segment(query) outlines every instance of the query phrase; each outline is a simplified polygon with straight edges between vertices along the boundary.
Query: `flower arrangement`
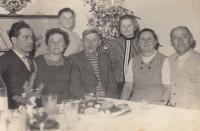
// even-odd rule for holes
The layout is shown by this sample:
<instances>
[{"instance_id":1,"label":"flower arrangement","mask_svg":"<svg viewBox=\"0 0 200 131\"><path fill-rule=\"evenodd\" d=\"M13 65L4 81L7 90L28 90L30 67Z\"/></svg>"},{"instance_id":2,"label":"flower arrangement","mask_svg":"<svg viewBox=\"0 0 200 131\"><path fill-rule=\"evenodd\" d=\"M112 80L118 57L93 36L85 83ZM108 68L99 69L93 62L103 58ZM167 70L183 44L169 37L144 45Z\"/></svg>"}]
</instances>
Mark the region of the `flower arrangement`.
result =
<instances>
[{"instance_id":1,"label":"flower arrangement","mask_svg":"<svg viewBox=\"0 0 200 131\"><path fill-rule=\"evenodd\" d=\"M24 107L28 110L25 111L27 111L27 115L28 113L31 118L33 114L33 112L32 112L34 107L36 106L36 101L35 103L36 98L37 98L41 97L42 93L42 90L44 86L42 82L37 89L38 90L33 90L33 87L35 76L37 74L33 73L32 74L30 77L29 81L25 81L23 88L24 89L24 93L20 96L13 96L13 99L18 102L22 104L21 105L19 108L20 109Z\"/></svg>"},{"instance_id":2,"label":"flower arrangement","mask_svg":"<svg viewBox=\"0 0 200 131\"><path fill-rule=\"evenodd\" d=\"M26 7L27 2L31 2L31 0L0 0L1 7L5 8L7 11L10 11L10 15L15 15L17 11L21 10L22 8Z\"/></svg>"},{"instance_id":3,"label":"flower arrangement","mask_svg":"<svg viewBox=\"0 0 200 131\"><path fill-rule=\"evenodd\" d=\"M125 0L111 0L113 1L107 0L97 0L99 1L93 0L82 0L86 3L84 4L90 4L91 8L90 12L92 12L92 17L89 19L88 17L88 26L92 28L92 29L96 29L99 33L102 40L102 42L101 46L99 50L103 52L107 52L109 54L108 50L107 50L109 47L109 43L110 43L112 39L119 37L120 34L119 29L119 22L118 24L119 19L122 15L127 14L133 15L135 14L131 11L120 6L119 5ZM137 18L139 17L134 16ZM110 49L109 51L111 51Z\"/></svg>"}]
</instances>

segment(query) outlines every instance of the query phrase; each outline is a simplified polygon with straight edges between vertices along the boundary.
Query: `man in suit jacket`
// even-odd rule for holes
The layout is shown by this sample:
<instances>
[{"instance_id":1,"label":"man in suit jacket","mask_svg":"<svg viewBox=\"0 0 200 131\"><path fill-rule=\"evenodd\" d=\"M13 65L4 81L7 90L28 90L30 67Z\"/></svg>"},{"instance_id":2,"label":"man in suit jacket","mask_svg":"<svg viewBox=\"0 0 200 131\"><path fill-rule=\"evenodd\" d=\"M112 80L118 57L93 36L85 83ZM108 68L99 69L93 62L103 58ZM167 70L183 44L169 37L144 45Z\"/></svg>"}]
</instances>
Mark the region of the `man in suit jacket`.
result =
<instances>
[{"instance_id":1,"label":"man in suit jacket","mask_svg":"<svg viewBox=\"0 0 200 131\"><path fill-rule=\"evenodd\" d=\"M117 84L115 79L114 78L113 72L111 68L111 61L110 57L106 54L102 53L96 51L98 46L100 45L100 38L97 31L96 30L88 29L83 32L82 37L84 49L84 51L71 55L70 57L72 61L72 68L70 86L70 90L72 94L79 98L83 98L86 94L92 93L100 97L104 97L117 98Z\"/></svg>"},{"instance_id":2,"label":"man in suit jacket","mask_svg":"<svg viewBox=\"0 0 200 131\"><path fill-rule=\"evenodd\" d=\"M31 63L32 65L31 61L32 57L28 53L32 51L33 43L33 32L29 25L22 21L21 21L14 23L11 27L9 34L9 37L13 45L12 49L4 53L0 58L0 74L7 88L8 96L8 105L9 109L15 109L17 108L21 105L12 99L13 96L17 95L19 96L23 94L24 92L23 88L24 82L28 80L33 69Z\"/></svg>"},{"instance_id":3,"label":"man in suit jacket","mask_svg":"<svg viewBox=\"0 0 200 131\"><path fill-rule=\"evenodd\" d=\"M171 97L170 102L171 106L183 108L197 109L200 110L200 54L192 49L191 45L193 42L193 37L191 33L187 27L185 27L179 26L181 27L177 27L172 30L170 35L171 39L171 43L174 48L177 51L169 57L169 61L171 73Z\"/></svg>"}]
</instances>

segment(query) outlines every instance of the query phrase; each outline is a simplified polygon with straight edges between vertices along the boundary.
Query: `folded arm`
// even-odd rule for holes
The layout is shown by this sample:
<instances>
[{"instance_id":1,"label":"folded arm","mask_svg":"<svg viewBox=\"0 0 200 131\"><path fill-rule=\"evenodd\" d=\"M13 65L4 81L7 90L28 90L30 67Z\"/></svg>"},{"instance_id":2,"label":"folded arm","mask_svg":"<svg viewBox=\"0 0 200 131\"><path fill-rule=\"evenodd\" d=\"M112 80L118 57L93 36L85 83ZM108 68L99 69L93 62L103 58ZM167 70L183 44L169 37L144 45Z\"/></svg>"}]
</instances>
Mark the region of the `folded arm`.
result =
<instances>
[{"instance_id":1,"label":"folded arm","mask_svg":"<svg viewBox=\"0 0 200 131\"><path fill-rule=\"evenodd\" d=\"M111 65L112 65L111 59L109 57L108 59L108 89L106 93L106 97L108 97L116 99L118 98L117 95L117 83L114 77Z\"/></svg>"},{"instance_id":2,"label":"folded arm","mask_svg":"<svg viewBox=\"0 0 200 131\"><path fill-rule=\"evenodd\" d=\"M165 58L162 69L162 80L163 88L163 92L161 100L162 101L158 104L162 105L166 105L169 101L171 96L169 95L171 95L170 92L170 70L168 58Z\"/></svg>"},{"instance_id":3,"label":"folded arm","mask_svg":"<svg viewBox=\"0 0 200 131\"><path fill-rule=\"evenodd\" d=\"M198 95L195 102L190 108L191 109L193 109L200 110L200 65L199 63L197 70L197 83L198 91Z\"/></svg>"},{"instance_id":4,"label":"folded arm","mask_svg":"<svg viewBox=\"0 0 200 131\"><path fill-rule=\"evenodd\" d=\"M121 100L129 100L133 90L134 82L132 81L128 81L127 83L126 81L122 91Z\"/></svg>"},{"instance_id":5,"label":"folded arm","mask_svg":"<svg viewBox=\"0 0 200 131\"><path fill-rule=\"evenodd\" d=\"M171 96L170 91L170 85L168 84L163 84L163 88L164 88L162 97L161 101L162 100L165 102L161 102L158 104L163 105L161 104L166 105L169 101Z\"/></svg>"},{"instance_id":6,"label":"folded arm","mask_svg":"<svg viewBox=\"0 0 200 131\"><path fill-rule=\"evenodd\" d=\"M133 75L134 76L132 69L132 67L133 59L131 59L127 68L125 75L125 81L126 81L123 88L121 98L121 100L129 100L133 90L134 82L133 77L134 79Z\"/></svg>"}]
</instances>

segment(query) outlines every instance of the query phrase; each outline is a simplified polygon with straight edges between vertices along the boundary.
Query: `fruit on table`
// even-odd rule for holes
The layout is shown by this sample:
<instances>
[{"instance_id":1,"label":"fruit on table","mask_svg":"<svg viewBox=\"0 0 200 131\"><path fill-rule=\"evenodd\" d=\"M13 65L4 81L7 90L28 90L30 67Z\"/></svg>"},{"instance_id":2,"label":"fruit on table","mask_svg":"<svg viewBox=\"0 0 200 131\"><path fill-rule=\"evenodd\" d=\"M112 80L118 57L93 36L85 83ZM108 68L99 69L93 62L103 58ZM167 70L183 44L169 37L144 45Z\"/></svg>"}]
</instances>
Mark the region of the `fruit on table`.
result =
<instances>
[{"instance_id":1,"label":"fruit on table","mask_svg":"<svg viewBox=\"0 0 200 131\"><path fill-rule=\"evenodd\" d=\"M104 99L93 96L85 96L85 100L81 100L78 105L79 105L78 109L78 113L80 114L89 115L96 115L94 114L103 115L111 115L111 113L117 112L127 108L129 106L126 104L121 104L117 106L111 101L108 101Z\"/></svg>"},{"instance_id":2,"label":"fruit on table","mask_svg":"<svg viewBox=\"0 0 200 131\"><path fill-rule=\"evenodd\" d=\"M92 107L88 107L90 108L87 108L84 110L84 114L87 115L93 114L97 114L99 110L95 108Z\"/></svg>"},{"instance_id":3,"label":"fruit on table","mask_svg":"<svg viewBox=\"0 0 200 131\"><path fill-rule=\"evenodd\" d=\"M89 100L85 102L85 105L89 107L93 107L96 103L97 104L96 100Z\"/></svg>"},{"instance_id":4,"label":"fruit on table","mask_svg":"<svg viewBox=\"0 0 200 131\"><path fill-rule=\"evenodd\" d=\"M102 108L101 107L101 105L100 104L96 104L94 107L98 109Z\"/></svg>"},{"instance_id":5,"label":"fruit on table","mask_svg":"<svg viewBox=\"0 0 200 131\"><path fill-rule=\"evenodd\" d=\"M112 108L115 106L113 103L108 101L109 102L102 103L101 110L104 110Z\"/></svg>"}]
</instances>

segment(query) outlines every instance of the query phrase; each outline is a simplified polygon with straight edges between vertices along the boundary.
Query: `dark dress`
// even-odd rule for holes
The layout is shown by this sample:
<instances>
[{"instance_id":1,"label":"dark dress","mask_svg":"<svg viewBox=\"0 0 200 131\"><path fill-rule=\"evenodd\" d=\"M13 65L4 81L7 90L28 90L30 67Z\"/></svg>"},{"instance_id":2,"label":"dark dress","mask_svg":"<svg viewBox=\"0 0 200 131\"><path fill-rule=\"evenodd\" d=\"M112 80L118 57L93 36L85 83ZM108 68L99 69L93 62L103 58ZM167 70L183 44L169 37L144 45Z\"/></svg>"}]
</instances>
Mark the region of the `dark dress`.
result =
<instances>
[{"instance_id":1,"label":"dark dress","mask_svg":"<svg viewBox=\"0 0 200 131\"><path fill-rule=\"evenodd\" d=\"M69 58L67 57L63 57L64 59L64 65L60 65L56 66L52 65L52 66L47 65L47 64L43 55L42 55L35 58L35 61L37 65L37 73L35 81L35 87L38 87L41 82L42 84L43 82L44 86L42 93L43 95L48 94L57 94L57 102L58 104L62 102L62 100L69 99L74 99L74 96L70 93L69 88L70 77L71 69L71 62Z\"/></svg>"}]
</instances>

